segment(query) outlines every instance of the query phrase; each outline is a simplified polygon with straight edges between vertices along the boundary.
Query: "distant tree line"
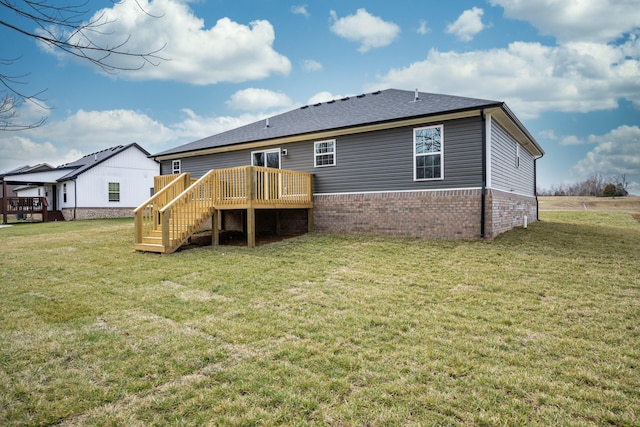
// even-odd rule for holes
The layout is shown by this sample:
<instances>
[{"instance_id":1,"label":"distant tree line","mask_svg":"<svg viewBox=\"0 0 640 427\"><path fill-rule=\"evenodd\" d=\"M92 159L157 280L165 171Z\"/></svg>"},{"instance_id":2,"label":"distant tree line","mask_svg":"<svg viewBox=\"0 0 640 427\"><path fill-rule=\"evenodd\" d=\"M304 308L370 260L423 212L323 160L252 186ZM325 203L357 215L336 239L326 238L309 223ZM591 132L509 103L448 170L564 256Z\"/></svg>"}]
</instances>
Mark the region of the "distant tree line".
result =
<instances>
[{"instance_id":1,"label":"distant tree line","mask_svg":"<svg viewBox=\"0 0 640 427\"><path fill-rule=\"evenodd\" d=\"M607 197L622 197L628 195L628 184L625 174L605 175L600 173L596 173L585 180L572 184L553 186L549 189L537 188L537 194L543 196L584 196Z\"/></svg>"}]
</instances>

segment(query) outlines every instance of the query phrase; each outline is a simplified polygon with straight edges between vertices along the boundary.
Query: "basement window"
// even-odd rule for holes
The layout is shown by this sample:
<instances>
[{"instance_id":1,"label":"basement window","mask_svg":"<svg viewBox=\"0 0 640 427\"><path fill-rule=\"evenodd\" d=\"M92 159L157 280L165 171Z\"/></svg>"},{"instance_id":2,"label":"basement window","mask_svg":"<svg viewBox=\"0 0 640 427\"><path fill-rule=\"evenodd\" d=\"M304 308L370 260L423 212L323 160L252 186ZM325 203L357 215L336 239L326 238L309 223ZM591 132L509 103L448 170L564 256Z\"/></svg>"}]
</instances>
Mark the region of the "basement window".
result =
<instances>
[{"instance_id":1,"label":"basement window","mask_svg":"<svg viewBox=\"0 0 640 427\"><path fill-rule=\"evenodd\" d=\"M109 202L119 202L120 200L120 184L111 182L109 183L108 184L108 192Z\"/></svg>"},{"instance_id":2,"label":"basement window","mask_svg":"<svg viewBox=\"0 0 640 427\"><path fill-rule=\"evenodd\" d=\"M327 140L325 141L318 141L314 142L314 167L321 167L332 166L336 165L336 140Z\"/></svg>"},{"instance_id":3,"label":"basement window","mask_svg":"<svg viewBox=\"0 0 640 427\"><path fill-rule=\"evenodd\" d=\"M414 128L414 181L442 179L444 175L443 154L444 141L443 134L443 125Z\"/></svg>"}]
</instances>

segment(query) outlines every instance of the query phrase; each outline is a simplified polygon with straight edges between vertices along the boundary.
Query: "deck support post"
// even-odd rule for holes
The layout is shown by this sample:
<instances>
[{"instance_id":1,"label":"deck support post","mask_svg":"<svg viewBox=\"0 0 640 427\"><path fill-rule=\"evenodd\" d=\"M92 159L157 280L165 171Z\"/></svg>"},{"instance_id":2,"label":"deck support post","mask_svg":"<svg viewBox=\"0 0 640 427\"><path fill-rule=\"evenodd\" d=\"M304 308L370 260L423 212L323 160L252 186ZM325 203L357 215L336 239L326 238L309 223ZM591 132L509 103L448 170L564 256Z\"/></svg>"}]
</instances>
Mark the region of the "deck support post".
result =
<instances>
[{"instance_id":1,"label":"deck support post","mask_svg":"<svg viewBox=\"0 0 640 427\"><path fill-rule=\"evenodd\" d=\"M220 212L218 209L214 209L212 216L212 246L217 247L219 244L219 222Z\"/></svg>"},{"instance_id":2,"label":"deck support post","mask_svg":"<svg viewBox=\"0 0 640 427\"><path fill-rule=\"evenodd\" d=\"M254 166L247 166L245 171L246 175L246 184L247 212L246 218L247 228L247 246L250 248L255 248L256 243L255 234L255 209L253 206L253 202L256 196L255 191L256 180Z\"/></svg>"},{"instance_id":3,"label":"deck support post","mask_svg":"<svg viewBox=\"0 0 640 427\"><path fill-rule=\"evenodd\" d=\"M309 233L313 232L313 208L309 208L308 210L307 208L308 218L308 231Z\"/></svg>"},{"instance_id":4,"label":"deck support post","mask_svg":"<svg viewBox=\"0 0 640 427\"><path fill-rule=\"evenodd\" d=\"M170 239L169 216L169 212L161 213L162 235L162 245L165 252L170 248Z\"/></svg>"},{"instance_id":5,"label":"deck support post","mask_svg":"<svg viewBox=\"0 0 640 427\"><path fill-rule=\"evenodd\" d=\"M8 221L6 201L7 201L7 183L3 179L2 205L3 204L2 208L3 218L3 224L7 224Z\"/></svg>"},{"instance_id":6,"label":"deck support post","mask_svg":"<svg viewBox=\"0 0 640 427\"><path fill-rule=\"evenodd\" d=\"M143 216L142 212L136 212L134 213L134 217L135 243L137 244L142 243L143 239Z\"/></svg>"},{"instance_id":7,"label":"deck support post","mask_svg":"<svg viewBox=\"0 0 640 427\"><path fill-rule=\"evenodd\" d=\"M247 247L251 248L255 248L256 244L255 233L255 208L248 208L246 217L247 221Z\"/></svg>"}]
</instances>

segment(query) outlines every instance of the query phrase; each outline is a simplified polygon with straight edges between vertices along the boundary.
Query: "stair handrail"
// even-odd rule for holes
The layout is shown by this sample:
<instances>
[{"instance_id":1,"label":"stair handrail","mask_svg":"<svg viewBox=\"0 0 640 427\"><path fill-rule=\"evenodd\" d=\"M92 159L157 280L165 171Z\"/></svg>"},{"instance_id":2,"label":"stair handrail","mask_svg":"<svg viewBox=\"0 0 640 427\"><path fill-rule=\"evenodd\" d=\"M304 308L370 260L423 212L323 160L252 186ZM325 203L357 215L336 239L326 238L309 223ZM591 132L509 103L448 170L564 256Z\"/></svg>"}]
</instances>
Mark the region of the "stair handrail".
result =
<instances>
[{"instance_id":1,"label":"stair handrail","mask_svg":"<svg viewBox=\"0 0 640 427\"><path fill-rule=\"evenodd\" d=\"M159 220L161 225L162 235L162 244L165 250L171 252L184 242L200 225L205 217L211 214L212 210L215 209L215 203L217 191L217 178L218 170L212 169L189 186L181 193L159 210ZM169 221L173 218L172 222Z\"/></svg>"},{"instance_id":2,"label":"stair handrail","mask_svg":"<svg viewBox=\"0 0 640 427\"><path fill-rule=\"evenodd\" d=\"M159 223L158 211L162 208L169 202L174 199L176 194L180 194L190 185L191 181L190 173L186 172L179 175L173 180L162 188L133 211L134 215L135 233L135 243L141 243L144 237L149 236Z\"/></svg>"}]
</instances>

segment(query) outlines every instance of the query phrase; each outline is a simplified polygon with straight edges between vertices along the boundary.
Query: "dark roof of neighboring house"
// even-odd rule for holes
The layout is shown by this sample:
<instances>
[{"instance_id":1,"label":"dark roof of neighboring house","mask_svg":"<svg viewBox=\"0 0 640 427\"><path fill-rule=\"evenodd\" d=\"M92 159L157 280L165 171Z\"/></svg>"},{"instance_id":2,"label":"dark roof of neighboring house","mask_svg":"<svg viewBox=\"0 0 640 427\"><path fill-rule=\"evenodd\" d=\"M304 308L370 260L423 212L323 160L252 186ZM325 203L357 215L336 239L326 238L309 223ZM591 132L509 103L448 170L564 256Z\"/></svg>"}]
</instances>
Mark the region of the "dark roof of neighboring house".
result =
<instances>
[{"instance_id":1,"label":"dark roof of neighboring house","mask_svg":"<svg viewBox=\"0 0 640 427\"><path fill-rule=\"evenodd\" d=\"M23 173L30 173L43 171L48 170L53 170L54 168L50 165L46 163L42 163L32 166L27 165L19 167L4 173L0 174L0 178L3 178L5 176L18 174Z\"/></svg>"},{"instance_id":2,"label":"dark roof of neighboring house","mask_svg":"<svg viewBox=\"0 0 640 427\"><path fill-rule=\"evenodd\" d=\"M132 143L125 146L119 145L86 155L79 159L72 162L61 165L54 168L46 164L42 164L32 167L26 166L15 169L10 173L3 174L0 178L7 176L15 176L22 175L27 176L34 173L41 172L62 171L62 173L69 171L56 180L60 182L76 178L81 174L98 165L110 158L132 147L136 148L146 155L145 156L150 157L150 153L141 147L136 143Z\"/></svg>"},{"instance_id":3,"label":"dark roof of neighboring house","mask_svg":"<svg viewBox=\"0 0 640 427\"><path fill-rule=\"evenodd\" d=\"M524 127L506 107L503 102L497 101L419 92L416 100L416 92L396 89L388 89L380 91L305 106L256 122L192 142L154 155L156 157L202 150L225 146L266 140L295 135L302 135L321 131L345 129L362 125L383 123L406 119L494 107L502 107L525 133Z\"/></svg>"},{"instance_id":4,"label":"dark roof of neighboring house","mask_svg":"<svg viewBox=\"0 0 640 427\"><path fill-rule=\"evenodd\" d=\"M69 173L59 178L58 182L76 178L81 174L114 156L126 150L131 147L136 147L147 156L151 155L136 143L132 143L125 146L121 145L116 146L83 156L83 157L77 160L57 167L56 169L72 169Z\"/></svg>"}]
</instances>

